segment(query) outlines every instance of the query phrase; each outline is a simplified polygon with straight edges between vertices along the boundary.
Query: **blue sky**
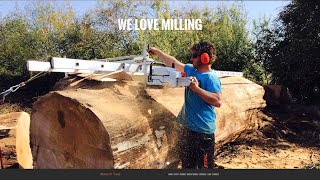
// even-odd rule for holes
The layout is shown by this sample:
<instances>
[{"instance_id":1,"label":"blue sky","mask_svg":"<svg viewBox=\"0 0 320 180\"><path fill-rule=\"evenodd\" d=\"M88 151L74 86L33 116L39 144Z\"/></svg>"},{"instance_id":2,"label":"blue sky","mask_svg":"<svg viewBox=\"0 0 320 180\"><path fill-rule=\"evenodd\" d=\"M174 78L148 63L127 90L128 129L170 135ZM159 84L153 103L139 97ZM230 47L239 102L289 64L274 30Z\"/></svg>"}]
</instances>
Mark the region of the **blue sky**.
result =
<instances>
[{"instance_id":1,"label":"blue sky","mask_svg":"<svg viewBox=\"0 0 320 180\"><path fill-rule=\"evenodd\" d=\"M281 0L273 1L260 1L248 0L243 2L244 6L247 11L248 22L247 29L250 31L252 28L252 21L259 18L264 16L269 17L272 19L276 18L278 14L284 6L290 3L290 1L279 1ZM22 0L14 1L10 1L0 0L0 19L6 15L13 10L17 4L22 10L26 3L27 2ZM95 7L97 1L87 0L71 0L71 4L73 8L79 16L85 12L89 9ZM221 2L219 1L190 1L191 6L199 6L199 7L207 5L210 6L214 6ZM183 1L169 1L172 7L178 7L186 3ZM234 1L220 1L223 2L229 7Z\"/></svg>"}]
</instances>

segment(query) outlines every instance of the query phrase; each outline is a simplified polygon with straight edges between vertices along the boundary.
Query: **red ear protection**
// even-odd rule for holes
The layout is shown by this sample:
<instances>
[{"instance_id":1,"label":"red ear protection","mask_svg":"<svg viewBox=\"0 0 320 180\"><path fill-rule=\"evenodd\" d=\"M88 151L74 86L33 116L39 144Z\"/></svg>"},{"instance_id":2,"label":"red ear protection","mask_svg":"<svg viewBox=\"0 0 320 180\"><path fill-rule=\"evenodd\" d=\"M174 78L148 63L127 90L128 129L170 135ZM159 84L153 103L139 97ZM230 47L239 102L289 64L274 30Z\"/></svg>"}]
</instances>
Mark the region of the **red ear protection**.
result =
<instances>
[{"instance_id":1,"label":"red ear protection","mask_svg":"<svg viewBox=\"0 0 320 180\"><path fill-rule=\"evenodd\" d=\"M200 59L203 65L204 64L208 64L210 60L210 58L208 54L206 53L202 53L200 57Z\"/></svg>"}]
</instances>

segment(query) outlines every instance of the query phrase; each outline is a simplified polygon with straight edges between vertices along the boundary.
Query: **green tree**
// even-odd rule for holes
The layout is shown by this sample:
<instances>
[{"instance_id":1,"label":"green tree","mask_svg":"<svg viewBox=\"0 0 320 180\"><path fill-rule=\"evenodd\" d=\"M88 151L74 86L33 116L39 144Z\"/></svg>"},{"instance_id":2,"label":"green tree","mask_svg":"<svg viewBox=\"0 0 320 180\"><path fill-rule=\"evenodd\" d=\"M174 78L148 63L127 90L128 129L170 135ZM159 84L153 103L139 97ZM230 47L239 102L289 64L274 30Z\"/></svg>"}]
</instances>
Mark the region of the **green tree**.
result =
<instances>
[{"instance_id":1,"label":"green tree","mask_svg":"<svg viewBox=\"0 0 320 180\"><path fill-rule=\"evenodd\" d=\"M259 21L254 20L253 23L253 41L254 55L254 59L252 63L249 64L257 70L253 70L255 78L260 82L265 84L269 84L271 79L270 61L270 52L275 45L276 45L278 38L275 33L274 28L275 27L271 27L270 18L262 17L264 18L257 20Z\"/></svg>"},{"instance_id":2,"label":"green tree","mask_svg":"<svg viewBox=\"0 0 320 180\"><path fill-rule=\"evenodd\" d=\"M320 103L318 87L320 86L320 75L319 71L320 67L319 55L320 47L320 37L319 33L320 21L319 1L308 1L308 3L300 0L293 0L290 4L286 6L280 14L277 23L283 25L274 30L277 38L276 44L272 49L269 55L268 60L270 64L270 70L272 74L272 83L279 84L289 87L299 102L314 103Z\"/></svg>"},{"instance_id":3,"label":"green tree","mask_svg":"<svg viewBox=\"0 0 320 180\"><path fill-rule=\"evenodd\" d=\"M188 6L188 4L177 9L171 9L167 2L157 1L152 6L155 16L154 18L161 19L202 19L202 25L203 29L199 31L192 30L188 31L155 31L153 30L145 32L139 32L141 42L147 42L155 46L176 57L183 62L186 63L190 62L190 47L201 40L206 40L211 41L215 45L217 52L217 61L213 66L213 68L221 70L240 71L244 71L247 67L253 57L252 52L252 46L248 36L248 32L245 27L247 21L245 12L241 4L235 4L229 8L222 4L216 7L217 8L207 7L201 9L194 7Z\"/></svg>"}]
</instances>

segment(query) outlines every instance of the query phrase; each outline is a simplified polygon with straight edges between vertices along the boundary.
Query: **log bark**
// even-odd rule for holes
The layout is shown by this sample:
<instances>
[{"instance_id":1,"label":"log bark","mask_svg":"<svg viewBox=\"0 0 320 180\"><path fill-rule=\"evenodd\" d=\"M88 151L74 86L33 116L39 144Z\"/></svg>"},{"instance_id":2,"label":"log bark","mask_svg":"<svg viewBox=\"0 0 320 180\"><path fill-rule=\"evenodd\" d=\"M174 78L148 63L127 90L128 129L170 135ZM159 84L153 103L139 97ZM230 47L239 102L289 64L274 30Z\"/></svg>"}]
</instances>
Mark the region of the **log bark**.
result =
<instances>
[{"instance_id":1,"label":"log bark","mask_svg":"<svg viewBox=\"0 0 320 180\"><path fill-rule=\"evenodd\" d=\"M176 118L183 104L184 98L184 88L150 88L136 81L118 82L101 82L89 80L82 80L78 77L74 78L70 77L58 83L55 91L40 98L34 105L31 117L30 135L32 154L35 168L99 168L134 169L174 168L178 168L177 141L179 136L180 128ZM223 104L221 108L216 108L217 116L217 122L216 141L220 143L242 130L258 126L257 121L259 117L259 108L266 106L263 97L264 91L262 87L242 77L228 77L222 79ZM170 166L163 165L166 162L171 162Z\"/></svg>"}]
</instances>

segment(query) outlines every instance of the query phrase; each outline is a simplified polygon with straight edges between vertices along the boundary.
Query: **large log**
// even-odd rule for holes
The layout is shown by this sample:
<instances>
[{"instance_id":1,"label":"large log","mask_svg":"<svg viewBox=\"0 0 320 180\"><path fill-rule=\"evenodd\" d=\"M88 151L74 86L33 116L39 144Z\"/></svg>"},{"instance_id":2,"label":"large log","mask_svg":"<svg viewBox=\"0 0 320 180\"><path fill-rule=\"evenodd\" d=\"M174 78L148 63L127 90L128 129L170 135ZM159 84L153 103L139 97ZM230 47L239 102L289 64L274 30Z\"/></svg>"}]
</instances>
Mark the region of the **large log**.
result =
<instances>
[{"instance_id":1,"label":"large log","mask_svg":"<svg viewBox=\"0 0 320 180\"><path fill-rule=\"evenodd\" d=\"M131 82L124 83L120 82L111 83L101 82L81 81L81 88L76 87L73 89L58 91L48 94L41 98L35 103L31 117L31 145L35 168L160 168L164 165L158 165L154 162L172 162L176 161L175 148L176 148L177 124L175 121L175 117L172 113L155 101L150 98L145 92L141 83Z\"/></svg>"},{"instance_id":2,"label":"large log","mask_svg":"<svg viewBox=\"0 0 320 180\"><path fill-rule=\"evenodd\" d=\"M235 136L245 130L253 129L257 129L263 126L261 119L269 118L260 111L266 106L266 102L263 98L265 92L263 87L249 80L239 76L234 77L222 77L221 80L222 84L223 104L220 108L216 108L217 120L216 124L217 126L216 136L217 146L216 150L218 150L218 147L225 143L234 140L232 139L238 136Z\"/></svg>"},{"instance_id":3,"label":"large log","mask_svg":"<svg viewBox=\"0 0 320 180\"><path fill-rule=\"evenodd\" d=\"M180 127L176 121L176 117L183 105L184 88L150 88L136 81L120 82L100 82L89 80L82 80L78 78L70 78L57 83L57 90L42 97L34 104L33 111L31 115L30 141L35 168L127 168L131 169L148 168L177 168L177 142ZM223 90L224 102L221 108L217 109L217 124L216 139L220 142L245 129L257 126L256 121L258 109L265 106L263 98L264 91L262 87L241 77L221 78ZM158 163L170 162L172 166L166 166Z\"/></svg>"}]
</instances>

